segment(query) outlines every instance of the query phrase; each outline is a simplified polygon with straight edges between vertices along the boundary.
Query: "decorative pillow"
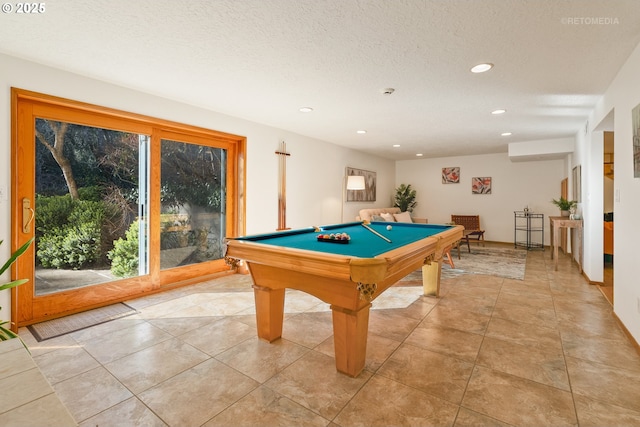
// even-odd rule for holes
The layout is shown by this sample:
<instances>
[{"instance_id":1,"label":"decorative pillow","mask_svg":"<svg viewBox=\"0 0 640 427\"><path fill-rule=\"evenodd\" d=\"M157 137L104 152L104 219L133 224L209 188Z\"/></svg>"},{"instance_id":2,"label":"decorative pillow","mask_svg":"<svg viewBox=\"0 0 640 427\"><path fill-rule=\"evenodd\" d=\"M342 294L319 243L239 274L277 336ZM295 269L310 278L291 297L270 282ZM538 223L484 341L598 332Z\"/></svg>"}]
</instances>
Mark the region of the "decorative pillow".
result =
<instances>
[{"instance_id":1,"label":"decorative pillow","mask_svg":"<svg viewBox=\"0 0 640 427\"><path fill-rule=\"evenodd\" d=\"M407 211L396 214L394 214L394 217L397 222L413 223L411 222L413 222L409 212L405 212Z\"/></svg>"},{"instance_id":2,"label":"decorative pillow","mask_svg":"<svg viewBox=\"0 0 640 427\"><path fill-rule=\"evenodd\" d=\"M387 220L380 215L377 215L375 214L371 216L371 221L383 222Z\"/></svg>"},{"instance_id":3,"label":"decorative pillow","mask_svg":"<svg viewBox=\"0 0 640 427\"><path fill-rule=\"evenodd\" d=\"M395 222L394 216L390 213L381 213L381 216L385 221L390 222Z\"/></svg>"}]
</instances>

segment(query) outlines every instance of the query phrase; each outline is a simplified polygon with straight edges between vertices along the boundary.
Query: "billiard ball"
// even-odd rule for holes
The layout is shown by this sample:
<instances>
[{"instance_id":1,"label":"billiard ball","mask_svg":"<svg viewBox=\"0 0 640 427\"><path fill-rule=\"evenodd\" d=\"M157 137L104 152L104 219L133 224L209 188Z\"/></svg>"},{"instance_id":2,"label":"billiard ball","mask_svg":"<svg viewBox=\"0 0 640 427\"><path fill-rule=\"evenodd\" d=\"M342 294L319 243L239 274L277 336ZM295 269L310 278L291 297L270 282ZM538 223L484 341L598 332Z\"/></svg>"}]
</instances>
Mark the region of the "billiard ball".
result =
<instances>
[{"instance_id":1,"label":"billiard ball","mask_svg":"<svg viewBox=\"0 0 640 427\"><path fill-rule=\"evenodd\" d=\"M392 226L391 225L387 225L386 229L389 230L393 229L392 228Z\"/></svg>"}]
</instances>

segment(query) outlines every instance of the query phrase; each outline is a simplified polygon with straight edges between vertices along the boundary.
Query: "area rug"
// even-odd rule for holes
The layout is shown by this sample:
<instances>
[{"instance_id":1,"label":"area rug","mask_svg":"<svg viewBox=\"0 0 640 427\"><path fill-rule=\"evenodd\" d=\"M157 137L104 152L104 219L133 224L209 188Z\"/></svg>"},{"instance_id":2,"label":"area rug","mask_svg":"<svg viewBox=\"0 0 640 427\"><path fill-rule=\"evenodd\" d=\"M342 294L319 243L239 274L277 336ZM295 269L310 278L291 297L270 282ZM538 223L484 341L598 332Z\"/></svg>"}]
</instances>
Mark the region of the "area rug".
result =
<instances>
[{"instance_id":1,"label":"area rug","mask_svg":"<svg viewBox=\"0 0 640 427\"><path fill-rule=\"evenodd\" d=\"M520 280L524 279L527 251L523 249L483 247L479 246L472 246L470 254L465 247L461 249L461 259L457 259L457 250L453 250L452 253L455 268L452 268L447 264L443 262L441 275L441 279L452 278L468 274L478 274L489 275ZM422 284L422 275L421 268L411 273L397 284L406 286Z\"/></svg>"},{"instance_id":2,"label":"area rug","mask_svg":"<svg viewBox=\"0 0 640 427\"><path fill-rule=\"evenodd\" d=\"M135 309L123 303L119 303L59 318L27 326L38 342L60 336L92 326L104 323L137 313Z\"/></svg>"}]
</instances>

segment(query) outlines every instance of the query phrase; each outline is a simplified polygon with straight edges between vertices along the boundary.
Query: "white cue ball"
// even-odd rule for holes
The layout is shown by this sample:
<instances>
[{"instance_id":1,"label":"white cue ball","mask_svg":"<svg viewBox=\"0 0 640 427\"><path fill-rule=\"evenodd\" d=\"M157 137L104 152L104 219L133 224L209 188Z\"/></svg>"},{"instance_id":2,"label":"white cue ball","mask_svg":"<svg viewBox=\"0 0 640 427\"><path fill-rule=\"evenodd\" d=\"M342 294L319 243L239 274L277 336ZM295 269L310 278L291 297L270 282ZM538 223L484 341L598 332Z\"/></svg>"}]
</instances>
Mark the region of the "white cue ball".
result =
<instances>
[{"instance_id":1,"label":"white cue ball","mask_svg":"<svg viewBox=\"0 0 640 427\"><path fill-rule=\"evenodd\" d=\"M393 229L392 228L392 226L391 225L387 225L386 229L389 230Z\"/></svg>"}]
</instances>

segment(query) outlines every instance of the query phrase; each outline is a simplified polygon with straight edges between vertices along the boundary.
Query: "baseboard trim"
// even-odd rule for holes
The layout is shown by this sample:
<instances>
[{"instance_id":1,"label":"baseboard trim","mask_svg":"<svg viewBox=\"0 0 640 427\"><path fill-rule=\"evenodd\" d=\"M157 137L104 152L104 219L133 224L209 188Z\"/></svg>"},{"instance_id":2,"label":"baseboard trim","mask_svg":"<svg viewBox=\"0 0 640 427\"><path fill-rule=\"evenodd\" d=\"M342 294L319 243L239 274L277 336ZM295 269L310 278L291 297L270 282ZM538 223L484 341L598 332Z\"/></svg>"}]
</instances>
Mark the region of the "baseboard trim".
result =
<instances>
[{"instance_id":1,"label":"baseboard trim","mask_svg":"<svg viewBox=\"0 0 640 427\"><path fill-rule=\"evenodd\" d=\"M589 284L594 285L602 285L605 283L591 280L583 268L582 272L582 275Z\"/></svg>"},{"instance_id":2,"label":"baseboard trim","mask_svg":"<svg viewBox=\"0 0 640 427\"><path fill-rule=\"evenodd\" d=\"M625 334L628 338L638 354L640 355L640 346L633 336L625 326L621 320L619 318L613 310L612 314L614 318Z\"/></svg>"}]
</instances>

